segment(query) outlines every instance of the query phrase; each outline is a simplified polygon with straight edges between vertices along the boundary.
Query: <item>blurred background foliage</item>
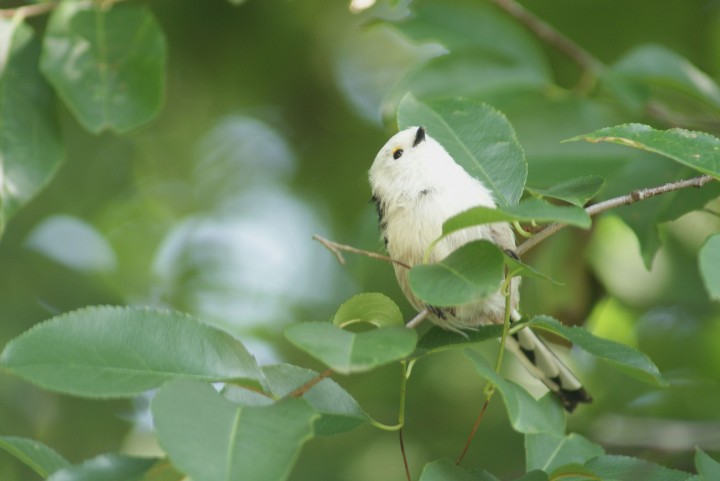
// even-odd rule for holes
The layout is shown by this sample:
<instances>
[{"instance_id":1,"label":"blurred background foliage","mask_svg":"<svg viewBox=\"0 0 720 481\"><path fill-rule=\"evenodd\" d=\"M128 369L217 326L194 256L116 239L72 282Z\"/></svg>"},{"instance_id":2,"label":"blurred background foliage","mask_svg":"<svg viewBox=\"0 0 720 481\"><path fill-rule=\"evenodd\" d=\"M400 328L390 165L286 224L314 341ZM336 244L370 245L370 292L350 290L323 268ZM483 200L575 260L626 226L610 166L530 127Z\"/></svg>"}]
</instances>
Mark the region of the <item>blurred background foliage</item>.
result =
<instances>
[{"instance_id":1,"label":"blurred background foliage","mask_svg":"<svg viewBox=\"0 0 720 481\"><path fill-rule=\"evenodd\" d=\"M352 256L344 268L310 236L316 233L363 249L381 250L366 174L377 150L394 130L394 107L408 88L420 97L467 95L489 103L508 115L527 154L530 186L541 187L578 175L599 174L608 180L602 199L693 174L657 157L611 145L561 144L561 140L613 124L640 120L662 129L677 125L720 134L720 91L713 81L720 73L720 2L716 0L583 0L529 0L521 3L607 64L595 80L491 3L479 0L387 1L361 12L352 12L347 2L262 0L150 0L142 3L152 10L168 42L165 104L155 121L124 134L90 134L58 103L65 157L49 185L7 223L0 248L0 345L52 315L88 305L115 304L166 306L192 313L239 336L262 363L285 361L320 368L286 343L281 333L288 324L305 320L327 320L347 297L361 291L384 292L397 300L408 317L412 315L387 264ZM673 385L663 391L637 383L575 351L570 355L596 401L570 417L570 428L605 446L610 453L628 453L689 471L695 445L715 455L720 450L720 309L711 303L699 277L696 258L702 240L720 229L719 216L691 209L720 210L717 185L652 200L601 217L590 232L567 229L531 252L525 260L564 283L562 287L527 279L522 288L524 313L553 315L569 324L584 324L596 334L636 346L650 355ZM158 452L148 430L147 398L126 402L81 400L44 391L0 373L0 432L42 440L74 463L113 449L141 455ZM461 353L448 351L416 365L409 386L405 436L411 468L415 474L427 460L457 456L482 403L482 385ZM291 480L400 480L404 473L395 435L364 426L341 436L314 439L306 445ZM465 463L507 477L523 473L522 436L510 429L499 403L493 404ZM395 416L397 366L351 377L333 376L375 417L389 421ZM0 453L0 479L13 481L38 478L4 453ZM46 16L29 19L36 31L46 28ZM507 365L510 377L525 378L516 365ZM491 354L498 347L488 342L481 348ZM2 0L3 9L17 4Z\"/></svg>"}]
</instances>

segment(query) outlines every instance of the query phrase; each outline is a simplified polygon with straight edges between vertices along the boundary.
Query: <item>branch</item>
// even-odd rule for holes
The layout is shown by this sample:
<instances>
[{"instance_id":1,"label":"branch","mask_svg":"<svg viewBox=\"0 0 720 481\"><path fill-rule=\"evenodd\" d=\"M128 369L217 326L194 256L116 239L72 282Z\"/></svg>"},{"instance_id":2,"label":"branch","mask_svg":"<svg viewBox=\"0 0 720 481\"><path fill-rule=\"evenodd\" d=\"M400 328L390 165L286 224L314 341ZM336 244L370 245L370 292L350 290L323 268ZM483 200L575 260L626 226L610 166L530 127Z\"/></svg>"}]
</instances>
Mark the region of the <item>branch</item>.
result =
<instances>
[{"instance_id":1,"label":"branch","mask_svg":"<svg viewBox=\"0 0 720 481\"><path fill-rule=\"evenodd\" d=\"M0 18L13 18L17 16L21 19L45 14L53 10L60 5L60 1L26 5L15 8L0 9ZM116 3L122 2L127 0L90 0L86 3L90 4L93 3L97 4L99 8L106 10L112 7Z\"/></svg>"},{"instance_id":2,"label":"branch","mask_svg":"<svg viewBox=\"0 0 720 481\"><path fill-rule=\"evenodd\" d=\"M656 196L690 187L694 187L699 188L715 179L707 174L699 177L668 183L660 186L636 190L626 195L610 199L590 206L585 209L586 213L591 217L614 208L631 204ZM558 223L551 224L518 246L516 253L521 256L530 249L557 232L567 225Z\"/></svg>"},{"instance_id":3,"label":"branch","mask_svg":"<svg viewBox=\"0 0 720 481\"><path fill-rule=\"evenodd\" d=\"M292 397L300 397L315 386L317 384L332 374L333 370L330 368L316 376L286 395L285 398Z\"/></svg>"},{"instance_id":4,"label":"branch","mask_svg":"<svg viewBox=\"0 0 720 481\"><path fill-rule=\"evenodd\" d=\"M347 245L334 242L317 235L313 235L313 239L318 241L335 255L339 263L343 265L346 263L341 251L344 251L367 256L368 257L399 265L408 269L412 267L401 261L396 260L390 257L373 252L360 249Z\"/></svg>"},{"instance_id":5,"label":"branch","mask_svg":"<svg viewBox=\"0 0 720 481\"><path fill-rule=\"evenodd\" d=\"M543 20L528 11L514 0L490 0L497 6L526 26L532 33L574 61L582 68L593 73L597 72L603 68L603 63L593 55Z\"/></svg>"}]
</instances>

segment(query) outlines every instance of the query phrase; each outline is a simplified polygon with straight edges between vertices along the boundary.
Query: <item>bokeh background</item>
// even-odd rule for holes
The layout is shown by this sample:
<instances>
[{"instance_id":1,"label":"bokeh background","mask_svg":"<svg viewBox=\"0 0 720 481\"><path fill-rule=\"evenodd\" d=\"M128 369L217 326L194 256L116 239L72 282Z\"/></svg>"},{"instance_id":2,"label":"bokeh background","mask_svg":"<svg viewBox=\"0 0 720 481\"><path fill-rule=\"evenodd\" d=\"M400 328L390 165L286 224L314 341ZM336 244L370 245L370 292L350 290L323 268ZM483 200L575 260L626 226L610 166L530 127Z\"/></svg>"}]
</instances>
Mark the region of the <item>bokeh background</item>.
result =
<instances>
[{"instance_id":1,"label":"bokeh background","mask_svg":"<svg viewBox=\"0 0 720 481\"><path fill-rule=\"evenodd\" d=\"M406 74L444 50L439 44L412 41L381 19L400 18L421 2L384 2L373 14L352 12L347 1L307 0L249 0L238 5L222 0L147 0L167 36L169 51L165 105L157 120L126 135L86 133L63 106L59 105L66 150L65 161L45 190L10 221L0 245L0 346L47 317L88 305L117 304L165 306L188 312L239 336L262 364L284 361L320 368L284 341L283 327L296 322L328 319L345 299L361 291L382 292L394 298L409 318L412 313L396 285L390 266L372 259L349 256L345 267L310 237L315 234L366 249L381 250L366 173L378 149L394 131L392 112ZM619 216L605 216L588 232L566 229L532 252L526 260L565 284L561 287L530 280L523 285L523 311L547 314L645 350L674 383L670 389L656 390L617 373L576 351L570 356L597 401L569 417L570 428L601 444L611 453L628 453L689 470L696 444L712 454L720 453L720 316L717 304L710 303L698 275L696 254L704 237L720 228L718 217L698 211L662 225L663 246L647 271L635 233ZM558 143L563 139L609 125L638 120L613 99L574 93L580 74L575 64L538 42L537 53L547 65L553 88L526 85L516 92L501 88L518 79L511 69L472 93L508 114L530 163L530 181L541 186L548 173L568 166L579 155L611 179L604 195L624 193L637 184L653 185L652 178L637 178L628 166L657 160L618 148ZM642 43L656 43L681 54L715 79L720 72L720 0L528 0L523 4L608 64ZM0 433L39 439L75 463L108 450L150 455L158 451L149 432L146 397L129 402L84 400L49 393L0 372ZM483 384L462 354L448 351L416 364L409 386L405 437L412 470L417 473L425 461L458 455L481 405ZM404 477L395 434L364 426L341 436L313 439L305 448L291 480L390 480ZM492 405L465 463L506 477L523 471L522 437L510 429L498 398ZM396 417L399 369L395 366L352 377L334 376L373 416L390 424ZM5 454L0 452L0 480L40 479ZM458 76L454 89L435 94L468 93L469 74L439 69L441 75ZM503 14L479 0L457 1L450 4ZM516 365L508 364L508 376L525 379ZM480 348L492 357L497 346L489 342ZM46 19L38 17L31 24L41 30ZM714 119L704 125L711 133L718 124Z\"/></svg>"}]
</instances>

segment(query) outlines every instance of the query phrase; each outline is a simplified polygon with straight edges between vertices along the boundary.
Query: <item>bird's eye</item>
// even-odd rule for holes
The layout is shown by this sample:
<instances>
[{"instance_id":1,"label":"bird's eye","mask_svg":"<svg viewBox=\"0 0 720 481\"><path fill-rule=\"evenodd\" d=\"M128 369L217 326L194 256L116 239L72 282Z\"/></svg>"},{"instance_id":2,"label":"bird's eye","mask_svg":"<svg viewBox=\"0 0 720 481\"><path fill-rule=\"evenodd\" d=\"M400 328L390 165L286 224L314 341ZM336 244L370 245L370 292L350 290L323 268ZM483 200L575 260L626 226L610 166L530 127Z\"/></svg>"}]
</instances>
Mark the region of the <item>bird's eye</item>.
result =
<instances>
[{"instance_id":1,"label":"bird's eye","mask_svg":"<svg viewBox=\"0 0 720 481\"><path fill-rule=\"evenodd\" d=\"M398 159L402 156L404 152L402 149L398 148L397 147L394 151L393 149L393 158L397 160Z\"/></svg>"}]
</instances>

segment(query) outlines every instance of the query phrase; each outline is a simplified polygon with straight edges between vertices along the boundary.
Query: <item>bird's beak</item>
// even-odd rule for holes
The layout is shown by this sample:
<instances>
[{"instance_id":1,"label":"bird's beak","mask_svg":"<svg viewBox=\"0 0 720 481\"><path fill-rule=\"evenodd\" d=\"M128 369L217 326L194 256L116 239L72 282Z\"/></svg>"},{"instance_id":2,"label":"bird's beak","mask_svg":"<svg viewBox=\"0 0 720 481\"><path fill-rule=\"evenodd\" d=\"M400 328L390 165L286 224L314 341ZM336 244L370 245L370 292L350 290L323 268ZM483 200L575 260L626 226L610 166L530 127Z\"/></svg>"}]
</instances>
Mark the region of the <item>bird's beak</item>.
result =
<instances>
[{"instance_id":1,"label":"bird's beak","mask_svg":"<svg viewBox=\"0 0 720 481\"><path fill-rule=\"evenodd\" d=\"M423 141L425 140L425 129L422 127L418 127L413 145L413 147L415 147Z\"/></svg>"}]
</instances>

